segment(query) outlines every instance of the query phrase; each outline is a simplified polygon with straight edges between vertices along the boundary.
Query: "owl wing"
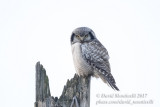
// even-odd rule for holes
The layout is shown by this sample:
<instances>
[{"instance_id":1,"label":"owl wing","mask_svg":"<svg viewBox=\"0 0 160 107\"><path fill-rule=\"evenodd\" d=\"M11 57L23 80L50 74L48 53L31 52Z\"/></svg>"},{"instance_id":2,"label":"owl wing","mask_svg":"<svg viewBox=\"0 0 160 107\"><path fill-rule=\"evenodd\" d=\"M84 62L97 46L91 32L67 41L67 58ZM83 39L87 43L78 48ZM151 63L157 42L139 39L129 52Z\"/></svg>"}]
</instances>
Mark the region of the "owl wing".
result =
<instances>
[{"instance_id":1,"label":"owl wing","mask_svg":"<svg viewBox=\"0 0 160 107\"><path fill-rule=\"evenodd\" d=\"M117 86L115 85L116 83L111 73L110 65L108 59L109 61L109 56L107 51L105 47L97 40L92 41L87 43L83 43L81 46L82 54L82 56L87 63L94 68L94 75L98 76L99 77L106 83L114 89L119 90Z\"/></svg>"}]
</instances>

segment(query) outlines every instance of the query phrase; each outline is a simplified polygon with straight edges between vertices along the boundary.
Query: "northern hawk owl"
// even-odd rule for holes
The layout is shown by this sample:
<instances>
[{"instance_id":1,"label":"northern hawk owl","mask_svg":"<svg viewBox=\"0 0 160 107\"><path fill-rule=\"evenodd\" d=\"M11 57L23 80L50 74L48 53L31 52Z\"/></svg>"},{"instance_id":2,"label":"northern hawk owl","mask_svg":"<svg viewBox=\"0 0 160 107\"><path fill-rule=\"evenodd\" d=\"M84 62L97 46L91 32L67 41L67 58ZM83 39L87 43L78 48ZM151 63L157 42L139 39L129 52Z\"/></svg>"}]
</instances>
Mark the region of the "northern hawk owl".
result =
<instances>
[{"instance_id":1,"label":"northern hawk owl","mask_svg":"<svg viewBox=\"0 0 160 107\"><path fill-rule=\"evenodd\" d=\"M110 64L108 60L109 60L109 56L107 51L106 49L99 41L96 37L95 34L90 28L86 27L78 27L80 28L76 28L72 33L71 38L71 43L73 59L76 71L79 76L81 76L85 77L90 76L90 75L95 77L98 78L100 77L104 82L105 83L106 83L114 89L117 90L119 90L113 77L111 73Z\"/></svg>"}]
</instances>

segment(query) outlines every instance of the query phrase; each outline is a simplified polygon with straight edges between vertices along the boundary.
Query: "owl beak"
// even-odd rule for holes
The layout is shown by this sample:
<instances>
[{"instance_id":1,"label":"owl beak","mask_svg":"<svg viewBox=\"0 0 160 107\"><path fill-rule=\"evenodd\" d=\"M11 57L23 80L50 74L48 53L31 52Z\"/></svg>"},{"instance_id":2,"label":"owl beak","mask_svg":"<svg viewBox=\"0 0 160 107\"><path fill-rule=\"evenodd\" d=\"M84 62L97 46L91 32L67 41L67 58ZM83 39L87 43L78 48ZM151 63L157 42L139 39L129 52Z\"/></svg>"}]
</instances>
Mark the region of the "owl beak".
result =
<instances>
[{"instance_id":1,"label":"owl beak","mask_svg":"<svg viewBox=\"0 0 160 107\"><path fill-rule=\"evenodd\" d=\"M82 37L80 37L80 41L83 42L84 38Z\"/></svg>"}]
</instances>

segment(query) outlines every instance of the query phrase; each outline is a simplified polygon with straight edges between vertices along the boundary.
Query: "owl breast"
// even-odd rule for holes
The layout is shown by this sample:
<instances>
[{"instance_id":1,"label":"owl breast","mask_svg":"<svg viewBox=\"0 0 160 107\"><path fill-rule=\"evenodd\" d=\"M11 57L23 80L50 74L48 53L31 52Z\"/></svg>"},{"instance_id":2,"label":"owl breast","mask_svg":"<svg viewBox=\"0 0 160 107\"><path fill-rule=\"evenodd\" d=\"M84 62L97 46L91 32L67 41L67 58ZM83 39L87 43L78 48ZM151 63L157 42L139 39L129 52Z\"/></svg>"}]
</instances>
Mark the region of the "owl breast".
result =
<instances>
[{"instance_id":1,"label":"owl breast","mask_svg":"<svg viewBox=\"0 0 160 107\"><path fill-rule=\"evenodd\" d=\"M87 75L92 74L92 67L83 59L81 49L81 43L76 43L72 45L72 51L73 59L76 71L78 74L78 75L85 76L89 76Z\"/></svg>"}]
</instances>

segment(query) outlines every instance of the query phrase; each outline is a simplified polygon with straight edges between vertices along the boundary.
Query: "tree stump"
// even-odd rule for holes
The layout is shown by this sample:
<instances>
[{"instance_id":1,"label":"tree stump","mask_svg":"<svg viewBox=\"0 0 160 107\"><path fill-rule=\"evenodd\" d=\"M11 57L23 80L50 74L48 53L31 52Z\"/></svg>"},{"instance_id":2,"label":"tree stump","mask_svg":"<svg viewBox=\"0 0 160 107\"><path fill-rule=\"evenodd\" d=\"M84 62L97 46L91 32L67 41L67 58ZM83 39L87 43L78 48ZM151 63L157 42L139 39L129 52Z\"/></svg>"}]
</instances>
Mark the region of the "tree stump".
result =
<instances>
[{"instance_id":1,"label":"tree stump","mask_svg":"<svg viewBox=\"0 0 160 107\"><path fill-rule=\"evenodd\" d=\"M73 78L67 81L66 85L64 87L62 94L59 98L51 96L49 85L49 80L47 74L46 76L46 71L40 63L41 62L37 62L36 67L36 101L34 106L37 107L90 107L90 83L91 77L79 77L76 73Z\"/></svg>"}]
</instances>

